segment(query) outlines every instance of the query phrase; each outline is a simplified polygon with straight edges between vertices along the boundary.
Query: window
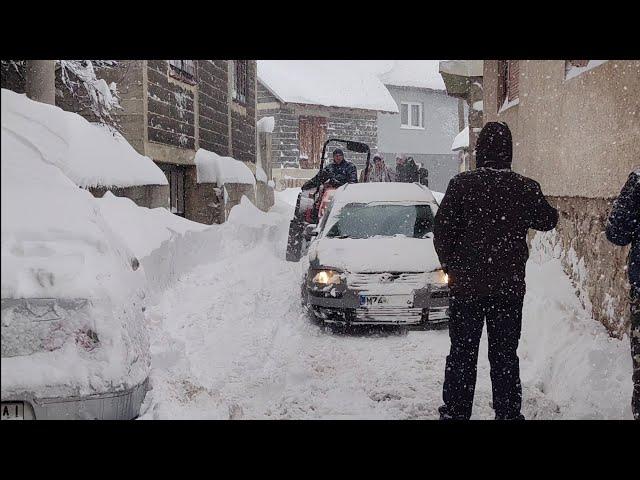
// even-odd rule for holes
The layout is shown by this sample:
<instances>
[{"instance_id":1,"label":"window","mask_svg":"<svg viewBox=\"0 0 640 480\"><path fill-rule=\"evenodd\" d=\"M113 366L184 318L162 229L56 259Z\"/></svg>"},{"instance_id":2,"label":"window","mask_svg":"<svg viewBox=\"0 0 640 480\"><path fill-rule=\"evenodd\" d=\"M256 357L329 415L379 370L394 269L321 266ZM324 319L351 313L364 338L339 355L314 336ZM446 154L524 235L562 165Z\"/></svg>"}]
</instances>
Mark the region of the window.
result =
<instances>
[{"instance_id":1,"label":"window","mask_svg":"<svg viewBox=\"0 0 640 480\"><path fill-rule=\"evenodd\" d=\"M424 129L423 118L423 103L407 102L401 102L401 128L410 129Z\"/></svg>"},{"instance_id":2,"label":"window","mask_svg":"<svg viewBox=\"0 0 640 480\"><path fill-rule=\"evenodd\" d=\"M498 63L498 92L497 99L498 103L497 107L499 112L517 104L519 100L519 60L500 60Z\"/></svg>"},{"instance_id":3,"label":"window","mask_svg":"<svg viewBox=\"0 0 640 480\"><path fill-rule=\"evenodd\" d=\"M233 80L232 84L233 92L233 100L244 105L247 101L248 89L248 60L233 60L232 72Z\"/></svg>"},{"instance_id":4,"label":"window","mask_svg":"<svg viewBox=\"0 0 640 480\"><path fill-rule=\"evenodd\" d=\"M160 166L166 176L169 183L170 193L170 211L175 214L184 217L185 215L185 179L186 167L177 165L161 164Z\"/></svg>"},{"instance_id":5,"label":"window","mask_svg":"<svg viewBox=\"0 0 640 480\"><path fill-rule=\"evenodd\" d=\"M196 83L195 60L169 60L169 75L186 83L192 84L192 85Z\"/></svg>"}]
</instances>

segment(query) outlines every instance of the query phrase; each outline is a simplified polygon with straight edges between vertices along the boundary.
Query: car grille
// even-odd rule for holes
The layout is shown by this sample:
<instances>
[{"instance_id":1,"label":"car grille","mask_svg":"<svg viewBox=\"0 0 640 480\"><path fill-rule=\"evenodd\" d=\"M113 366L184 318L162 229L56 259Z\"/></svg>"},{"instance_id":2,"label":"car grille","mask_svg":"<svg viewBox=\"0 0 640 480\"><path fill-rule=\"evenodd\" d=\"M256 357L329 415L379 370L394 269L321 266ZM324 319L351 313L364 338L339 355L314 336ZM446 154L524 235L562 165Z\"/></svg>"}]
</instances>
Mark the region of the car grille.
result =
<instances>
[{"instance_id":1,"label":"car grille","mask_svg":"<svg viewBox=\"0 0 640 480\"><path fill-rule=\"evenodd\" d=\"M411 324L418 323L422 320L423 310L420 308L394 307L371 307L369 308L360 308L355 310L355 320L376 323Z\"/></svg>"},{"instance_id":2,"label":"car grille","mask_svg":"<svg viewBox=\"0 0 640 480\"><path fill-rule=\"evenodd\" d=\"M390 285L399 285L406 286L412 289L424 288L428 282L428 276L424 273L358 273L354 274L349 274L347 278L347 284L349 289L356 290L365 290L373 286Z\"/></svg>"}]
</instances>

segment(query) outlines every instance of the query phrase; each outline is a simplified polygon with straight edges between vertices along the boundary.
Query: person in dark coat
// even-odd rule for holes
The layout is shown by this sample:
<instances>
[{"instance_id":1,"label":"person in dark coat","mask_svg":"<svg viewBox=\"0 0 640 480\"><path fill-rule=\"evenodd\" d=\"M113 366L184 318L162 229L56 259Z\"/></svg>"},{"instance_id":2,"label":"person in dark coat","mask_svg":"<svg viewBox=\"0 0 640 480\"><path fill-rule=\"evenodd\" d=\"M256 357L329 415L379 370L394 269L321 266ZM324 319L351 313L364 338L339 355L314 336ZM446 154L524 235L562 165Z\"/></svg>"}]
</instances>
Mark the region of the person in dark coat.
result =
<instances>
[{"instance_id":1,"label":"person in dark coat","mask_svg":"<svg viewBox=\"0 0 640 480\"><path fill-rule=\"evenodd\" d=\"M633 367L633 380L632 409L635 420L640 420L640 167L638 167L630 175L619 196L615 201L606 226L606 236L611 242L619 246L631 245L628 261L628 273L631 286L630 292L631 320L630 338Z\"/></svg>"},{"instance_id":2,"label":"person in dark coat","mask_svg":"<svg viewBox=\"0 0 640 480\"><path fill-rule=\"evenodd\" d=\"M428 171L425 167L421 166L418 170L418 179L419 183L427 187L428 187L429 184L428 179Z\"/></svg>"},{"instance_id":3,"label":"person in dark coat","mask_svg":"<svg viewBox=\"0 0 640 480\"><path fill-rule=\"evenodd\" d=\"M328 165L311 179L302 186L302 190L305 190L317 187L326 182L334 187L338 187L347 183L358 183L357 173L357 169L354 164L344 159L344 154L341 148L336 148L333 152L333 162Z\"/></svg>"},{"instance_id":4,"label":"person in dark coat","mask_svg":"<svg viewBox=\"0 0 640 480\"><path fill-rule=\"evenodd\" d=\"M412 157L407 157L406 159L402 159L402 162L398 166L396 170L396 181L399 182L409 183L418 182L419 180L418 166L417 165Z\"/></svg>"},{"instance_id":5,"label":"person in dark coat","mask_svg":"<svg viewBox=\"0 0 640 480\"><path fill-rule=\"evenodd\" d=\"M478 350L484 322L487 326L493 405L497 419L524 419L521 413L522 396L517 349L521 332L522 309L525 290L525 267L528 257L527 233L529 229L548 231L557 226L558 212L545 199L539 183L512 171L512 136L506 123L490 122L480 132L476 148L477 170L459 173L450 182L435 218L434 229L434 245L444 271L448 274L450 291L450 316L449 329L451 348L447 357L443 393L444 404L439 410L442 419L467 419L471 417L476 379Z\"/></svg>"}]
</instances>

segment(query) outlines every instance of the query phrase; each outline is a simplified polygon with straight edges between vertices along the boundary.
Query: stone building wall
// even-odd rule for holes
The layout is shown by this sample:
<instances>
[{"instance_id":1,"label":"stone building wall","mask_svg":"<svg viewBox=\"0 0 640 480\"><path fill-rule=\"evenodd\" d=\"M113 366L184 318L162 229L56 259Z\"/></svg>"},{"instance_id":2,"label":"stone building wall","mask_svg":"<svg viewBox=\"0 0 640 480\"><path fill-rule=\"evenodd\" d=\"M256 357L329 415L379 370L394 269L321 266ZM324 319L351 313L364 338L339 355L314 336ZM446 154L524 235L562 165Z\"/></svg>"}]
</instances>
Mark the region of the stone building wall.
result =
<instances>
[{"instance_id":1,"label":"stone building wall","mask_svg":"<svg viewBox=\"0 0 640 480\"><path fill-rule=\"evenodd\" d=\"M627 258L629 247L621 248L610 243L604 233L606 221L612 205L612 199L592 199L581 197L548 197L550 202L559 210L560 218L556 229L563 253L562 263L565 270L582 292L586 292L591 305L594 318L602 323L612 335L619 337L629 329L628 304L628 296L629 286L627 274Z\"/></svg>"},{"instance_id":2,"label":"stone building wall","mask_svg":"<svg viewBox=\"0 0 640 480\"><path fill-rule=\"evenodd\" d=\"M360 141L368 144L373 154L377 151L378 136L377 111L357 110L342 108L332 108L310 105L282 104L263 86L259 83L258 90L258 119L270 116L274 117L275 125L272 137L272 161L274 167L292 165L297 164L299 159L299 116L315 116L327 118L327 139L331 137ZM366 154L345 151L346 158L355 163L360 169L365 166ZM327 148L328 158L330 153L339 144L329 144Z\"/></svg>"}]
</instances>

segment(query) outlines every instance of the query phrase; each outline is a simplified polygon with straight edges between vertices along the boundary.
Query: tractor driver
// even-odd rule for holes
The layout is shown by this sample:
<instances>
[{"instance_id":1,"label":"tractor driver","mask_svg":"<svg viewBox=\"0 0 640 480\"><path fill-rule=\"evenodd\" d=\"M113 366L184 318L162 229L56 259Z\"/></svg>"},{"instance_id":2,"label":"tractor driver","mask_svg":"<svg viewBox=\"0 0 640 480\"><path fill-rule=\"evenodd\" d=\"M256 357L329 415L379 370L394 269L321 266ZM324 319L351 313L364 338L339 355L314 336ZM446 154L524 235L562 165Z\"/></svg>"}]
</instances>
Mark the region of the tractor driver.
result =
<instances>
[{"instance_id":1,"label":"tractor driver","mask_svg":"<svg viewBox=\"0 0 640 480\"><path fill-rule=\"evenodd\" d=\"M302 190L305 190L317 187L326 182L330 185L336 188L347 183L357 183L357 170L355 165L345 159L342 149L336 148L333 152L333 162L328 165L311 179L302 186Z\"/></svg>"}]
</instances>

